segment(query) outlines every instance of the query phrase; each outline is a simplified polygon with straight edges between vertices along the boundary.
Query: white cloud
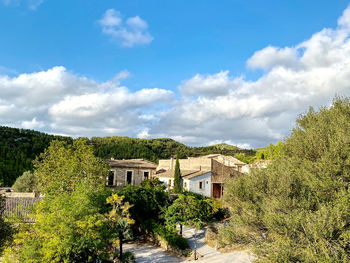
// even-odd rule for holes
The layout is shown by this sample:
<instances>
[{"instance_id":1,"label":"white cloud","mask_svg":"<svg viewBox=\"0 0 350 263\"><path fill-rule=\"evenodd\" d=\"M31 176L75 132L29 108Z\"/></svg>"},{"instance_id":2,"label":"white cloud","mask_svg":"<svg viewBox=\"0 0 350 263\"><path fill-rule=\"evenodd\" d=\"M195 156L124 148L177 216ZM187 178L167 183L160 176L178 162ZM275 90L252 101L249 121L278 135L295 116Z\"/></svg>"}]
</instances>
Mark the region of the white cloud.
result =
<instances>
[{"instance_id":1,"label":"white cloud","mask_svg":"<svg viewBox=\"0 0 350 263\"><path fill-rule=\"evenodd\" d=\"M292 47L275 47L269 46L255 53L247 62L248 67L265 69L265 73L256 81L245 80L242 76L237 77L230 75L228 71L221 71L215 74L197 74L178 87L183 96L172 109L161 115L158 125L149 131L151 137L160 134L167 134L174 137L180 135L186 138L194 138L189 144L204 144L211 141L231 141L241 145L248 144L254 147L262 146L280 139L288 135L298 115L305 112L309 106L329 105L334 95L341 95L350 96L350 8L347 8L338 22L337 29L324 29L314 35L309 39Z\"/></svg>"},{"instance_id":2,"label":"white cloud","mask_svg":"<svg viewBox=\"0 0 350 263\"><path fill-rule=\"evenodd\" d=\"M23 4L27 6L28 8L32 10L36 10L44 1L45 0L1 0L2 3L6 6L14 5L15 6L19 6Z\"/></svg>"},{"instance_id":3,"label":"white cloud","mask_svg":"<svg viewBox=\"0 0 350 263\"><path fill-rule=\"evenodd\" d=\"M143 138L164 137L171 137L189 145L206 145L211 142L225 142L243 147L259 147L278 140L288 135L298 115L306 112L309 106L329 105L334 95L350 96L350 8L347 8L339 19L337 28L331 29L323 29L313 35L308 39L291 47L277 47L269 46L255 53L247 61L247 67L265 69L261 77L254 81L232 74L227 69L211 74L196 74L191 78L183 81L179 87L181 98L176 98L171 91L157 88L132 91L121 85L121 81L131 75L128 71L122 71L111 80L101 83L68 71L63 67L56 67L40 72L11 76L4 74L0 76L0 124L21 127L37 127L44 131L75 136L125 135ZM110 28L131 27L141 31L148 27L141 18L126 19L126 23L115 10L100 24ZM119 16L121 20L112 19Z\"/></svg>"},{"instance_id":4,"label":"white cloud","mask_svg":"<svg viewBox=\"0 0 350 263\"><path fill-rule=\"evenodd\" d=\"M144 118L143 108L147 108L150 117L155 104L167 104L173 95L171 91L160 89L143 89L136 91L131 91L126 87L120 86L120 81L130 75L127 71L123 71L118 74L110 81L99 83L95 81L68 71L63 67L54 67L49 70L26 74L21 74L14 77L0 76L0 125L6 125L33 129L37 129L60 134L68 134L74 136L89 136L109 134L114 131L118 134L131 135L136 136L136 130L146 126L153 120Z\"/></svg>"},{"instance_id":5,"label":"white cloud","mask_svg":"<svg viewBox=\"0 0 350 263\"><path fill-rule=\"evenodd\" d=\"M104 14L102 18L99 22L102 28L102 32L107 35L111 36L112 40L116 41L123 46L128 47L132 47L136 45L142 45L149 44L153 40L153 36L148 32L148 26L147 22L142 19L138 16L128 18L124 24L122 16L119 11L112 9L108 9Z\"/></svg>"},{"instance_id":6,"label":"white cloud","mask_svg":"<svg viewBox=\"0 0 350 263\"><path fill-rule=\"evenodd\" d=\"M267 70L273 67L280 66L284 67L289 68L297 67L299 63L298 55L298 51L294 48L290 48L288 47L284 48L280 48L269 46L255 53L247 62L248 68L261 68Z\"/></svg>"},{"instance_id":7,"label":"white cloud","mask_svg":"<svg viewBox=\"0 0 350 263\"><path fill-rule=\"evenodd\" d=\"M44 127L45 126L44 122L40 121L37 121L35 117L30 121L22 121L21 126L22 128L29 129L39 129Z\"/></svg>"}]
</instances>

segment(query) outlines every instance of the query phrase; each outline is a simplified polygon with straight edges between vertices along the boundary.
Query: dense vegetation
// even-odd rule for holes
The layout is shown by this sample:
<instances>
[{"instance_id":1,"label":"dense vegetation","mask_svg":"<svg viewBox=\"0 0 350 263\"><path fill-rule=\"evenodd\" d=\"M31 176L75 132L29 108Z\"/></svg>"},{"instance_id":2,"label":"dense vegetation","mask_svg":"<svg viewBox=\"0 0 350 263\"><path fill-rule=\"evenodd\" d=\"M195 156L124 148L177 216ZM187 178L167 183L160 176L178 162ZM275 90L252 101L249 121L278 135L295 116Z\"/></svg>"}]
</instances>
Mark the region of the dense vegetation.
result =
<instances>
[{"instance_id":1,"label":"dense vegetation","mask_svg":"<svg viewBox=\"0 0 350 263\"><path fill-rule=\"evenodd\" d=\"M233 156L238 153L242 154L246 157L254 156L255 151L242 149L231 145L221 144L204 147L190 147L170 139L141 139L115 136L113 137L94 137L87 142L94 146L94 155L103 159L108 159L112 157L116 159L123 159L142 158L156 162L160 159L167 159L176 154L180 158L185 158L191 156L197 156L215 153L219 153ZM73 139L69 137L55 136L35 131L5 127L0 127L0 185L8 186L12 186L16 179L23 174L23 172L33 170L33 160L48 147L52 140L58 140L67 142L72 145Z\"/></svg>"},{"instance_id":2,"label":"dense vegetation","mask_svg":"<svg viewBox=\"0 0 350 263\"><path fill-rule=\"evenodd\" d=\"M238 153L244 153L248 156L253 156L256 152L252 150L241 149L231 145L221 144L203 147L190 147L168 138L156 139L141 139L115 136L113 137L92 137L91 142L95 147L95 155L101 158L106 159L110 158L123 159L142 158L156 162L160 159L167 159L176 154L180 158L186 158L192 156L198 156L215 153L219 153L233 156Z\"/></svg>"},{"instance_id":3,"label":"dense vegetation","mask_svg":"<svg viewBox=\"0 0 350 263\"><path fill-rule=\"evenodd\" d=\"M11 186L15 182L16 178L23 174L23 172L33 169L32 161L47 148L52 140L59 140L68 142L72 142L72 139L68 137L55 136L31 130L13 128L0 126L0 185Z\"/></svg>"},{"instance_id":4,"label":"dense vegetation","mask_svg":"<svg viewBox=\"0 0 350 263\"><path fill-rule=\"evenodd\" d=\"M269 167L231 181L225 187L225 200L231 208L232 218L229 225L220 229L220 236L222 244L241 244L253 247L259 257L258 262L302 262L311 263L350 262L350 156L350 100L337 98L330 108L322 108L317 112L312 109L305 115L297 119L297 124L289 138L285 142L279 157L275 158Z\"/></svg>"}]
</instances>

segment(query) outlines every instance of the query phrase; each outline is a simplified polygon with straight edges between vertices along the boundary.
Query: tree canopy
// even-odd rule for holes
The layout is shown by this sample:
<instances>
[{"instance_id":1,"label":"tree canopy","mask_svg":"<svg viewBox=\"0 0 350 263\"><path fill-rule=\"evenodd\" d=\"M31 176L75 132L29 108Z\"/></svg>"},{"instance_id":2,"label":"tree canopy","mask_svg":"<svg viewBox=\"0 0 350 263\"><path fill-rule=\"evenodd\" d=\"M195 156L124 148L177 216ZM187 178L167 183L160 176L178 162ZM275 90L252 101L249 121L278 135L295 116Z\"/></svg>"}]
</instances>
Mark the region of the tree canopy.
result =
<instances>
[{"instance_id":1,"label":"tree canopy","mask_svg":"<svg viewBox=\"0 0 350 263\"><path fill-rule=\"evenodd\" d=\"M95 185L103 184L108 174L108 166L104 161L94 156L92 146L88 144L86 139L81 138L73 142L73 144L67 144L66 142L58 141L52 141L49 147L35 160L34 165L35 169L34 174L38 184L39 191L48 194L57 194L57 193L73 191L78 184L88 182Z\"/></svg>"},{"instance_id":2,"label":"tree canopy","mask_svg":"<svg viewBox=\"0 0 350 263\"><path fill-rule=\"evenodd\" d=\"M350 179L350 102L348 98L336 98L330 108L323 107L318 112L311 108L308 113L297 119L297 123L290 137L286 139L283 149L279 157L274 159L269 167L235 179L226 184L224 199L231 208L232 216L231 223L226 227L221 229L221 243L243 243L254 247L256 252L260 257L258 262L305 262L309 263L324 262L350 262L350 191L349 187Z\"/></svg>"}]
</instances>

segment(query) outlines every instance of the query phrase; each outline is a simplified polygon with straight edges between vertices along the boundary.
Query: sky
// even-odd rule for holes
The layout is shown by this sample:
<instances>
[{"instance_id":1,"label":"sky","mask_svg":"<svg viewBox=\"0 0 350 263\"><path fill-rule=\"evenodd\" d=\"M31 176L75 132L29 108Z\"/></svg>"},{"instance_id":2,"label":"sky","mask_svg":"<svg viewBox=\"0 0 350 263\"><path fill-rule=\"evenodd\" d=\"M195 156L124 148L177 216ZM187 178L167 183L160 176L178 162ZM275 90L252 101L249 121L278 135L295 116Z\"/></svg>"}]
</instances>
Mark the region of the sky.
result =
<instances>
[{"instance_id":1,"label":"sky","mask_svg":"<svg viewBox=\"0 0 350 263\"><path fill-rule=\"evenodd\" d=\"M275 0L175 0L72 0L0 0L0 125L21 128L32 129L53 134L90 137L97 136L125 136L143 138L158 138L169 137L191 146L205 146L223 142L245 148L256 148L282 140L291 133L297 117L306 113L310 106L317 108L330 105L335 96L350 96L350 9L348 1L308 0L279 1Z\"/></svg>"}]
</instances>

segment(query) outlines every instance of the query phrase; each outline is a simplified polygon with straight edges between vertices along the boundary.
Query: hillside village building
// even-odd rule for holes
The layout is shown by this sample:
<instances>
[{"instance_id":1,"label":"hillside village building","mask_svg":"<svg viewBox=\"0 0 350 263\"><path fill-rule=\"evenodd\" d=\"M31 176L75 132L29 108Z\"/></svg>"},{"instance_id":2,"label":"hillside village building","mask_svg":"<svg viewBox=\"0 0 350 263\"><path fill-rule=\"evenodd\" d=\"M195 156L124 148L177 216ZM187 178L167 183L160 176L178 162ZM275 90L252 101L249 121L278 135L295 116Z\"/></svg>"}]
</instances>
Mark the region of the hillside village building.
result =
<instances>
[{"instance_id":1,"label":"hillside village building","mask_svg":"<svg viewBox=\"0 0 350 263\"><path fill-rule=\"evenodd\" d=\"M148 179L152 179L156 173L157 164L146 160L141 159L137 159L119 160L110 159L108 161L111 167L110 172L107 179L106 185L118 189L124 186L129 184L135 186L139 186L143 181Z\"/></svg>"},{"instance_id":2,"label":"hillside village building","mask_svg":"<svg viewBox=\"0 0 350 263\"><path fill-rule=\"evenodd\" d=\"M227 178L241 175L242 169L246 164L231 156L226 156L219 154L212 154L200 157L190 157L186 159L179 159L180 168L180 172L182 180L182 185L184 189L193 192L209 197L221 198L224 188L224 182ZM165 185L170 190L174 185L174 175L175 159L172 158L168 160L160 160L155 177L158 177Z\"/></svg>"}]
</instances>

